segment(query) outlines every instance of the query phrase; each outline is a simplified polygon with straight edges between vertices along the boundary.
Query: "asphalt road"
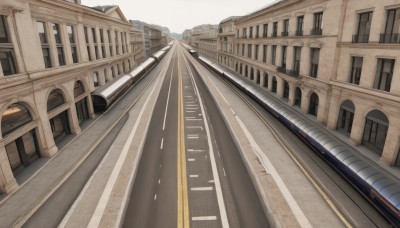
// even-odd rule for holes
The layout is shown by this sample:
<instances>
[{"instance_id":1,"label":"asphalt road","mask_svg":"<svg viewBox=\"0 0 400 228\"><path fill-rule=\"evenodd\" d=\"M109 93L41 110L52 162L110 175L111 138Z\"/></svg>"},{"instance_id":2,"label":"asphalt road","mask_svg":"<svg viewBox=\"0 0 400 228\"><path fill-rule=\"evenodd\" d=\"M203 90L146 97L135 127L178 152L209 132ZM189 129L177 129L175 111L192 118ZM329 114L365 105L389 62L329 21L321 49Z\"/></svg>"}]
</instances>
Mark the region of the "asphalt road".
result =
<instances>
[{"instance_id":1,"label":"asphalt road","mask_svg":"<svg viewBox=\"0 0 400 228\"><path fill-rule=\"evenodd\" d=\"M127 208L123 227L199 227L268 227L268 222L246 168L227 128L212 98L200 78L182 54L183 48L179 46L170 50L175 51L153 113L147 137Z\"/></svg>"}]
</instances>

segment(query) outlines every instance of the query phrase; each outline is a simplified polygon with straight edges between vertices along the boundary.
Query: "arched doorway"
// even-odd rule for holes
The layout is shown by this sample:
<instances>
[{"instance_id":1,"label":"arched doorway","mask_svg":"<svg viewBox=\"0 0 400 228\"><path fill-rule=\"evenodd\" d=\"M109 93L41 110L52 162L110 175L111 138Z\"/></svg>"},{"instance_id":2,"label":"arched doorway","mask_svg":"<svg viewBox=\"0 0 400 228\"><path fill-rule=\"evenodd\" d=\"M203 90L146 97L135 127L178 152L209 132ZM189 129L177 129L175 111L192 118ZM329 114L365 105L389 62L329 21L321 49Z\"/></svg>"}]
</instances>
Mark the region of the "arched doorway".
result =
<instances>
[{"instance_id":1,"label":"arched doorway","mask_svg":"<svg viewBox=\"0 0 400 228\"><path fill-rule=\"evenodd\" d=\"M240 65L240 73L243 77L243 72L242 63Z\"/></svg>"},{"instance_id":2,"label":"arched doorway","mask_svg":"<svg viewBox=\"0 0 400 228\"><path fill-rule=\"evenodd\" d=\"M319 103L319 98L317 94L313 92L310 97L310 103L309 107L308 114L315 116L317 116Z\"/></svg>"},{"instance_id":3,"label":"arched doorway","mask_svg":"<svg viewBox=\"0 0 400 228\"><path fill-rule=\"evenodd\" d=\"M56 144L57 144L62 141L65 137L71 133L69 126L68 112L67 109L55 110L57 109L64 104L65 104L65 99L63 93L60 89L54 89L49 95L47 103L47 107L48 115L52 118L49 120L53 135Z\"/></svg>"},{"instance_id":4,"label":"arched doorway","mask_svg":"<svg viewBox=\"0 0 400 228\"><path fill-rule=\"evenodd\" d=\"M387 117L383 112L376 110L370 112L369 113L366 118L366 121L364 130L364 134L362 142L362 144L376 152L380 154L382 154L386 139L388 130L389 122L388 118Z\"/></svg>"},{"instance_id":5,"label":"arched doorway","mask_svg":"<svg viewBox=\"0 0 400 228\"><path fill-rule=\"evenodd\" d=\"M257 71L256 82L258 84L260 84L261 76L260 75L260 71L259 70Z\"/></svg>"},{"instance_id":6,"label":"arched doorway","mask_svg":"<svg viewBox=\"0 0 400 228\"><path fill-rule=\"evenodd\" d=\"M275 93L277 92L277 82L276 77L273 77L272 80L272 90L271 91Z\"/></svg>"},{"instance_id":7,"label":"arched doorway","mask_svg":"<svg viewBox=\"0 0 400 228\"><path fill-rule=\"evenodd\" d=\"M238 72L238 64L236 62L235 67L235 71Z\"/></svg>"},{"instance_id":8,"label":"arched doorway","mask_svg":"<svg viewBox=\"0 0 400 228\"><path fill-rule=\"evenodd\" d=\"M301 107L302 94L301 89L297 87L295 91L295 95L294 104L296 106Z\"/></svg>"},{"instance_id":9,"label":"arched doorway","mask_svg":"<svg viewBox=\"0 0 400 228\"><path fill-rule=\"evenodd\" d=\"M250 75L250 80L254 80L254 70L255 69L251 68Z\"/></svg>"},{"instance_id":10,"label":"arched doorway","mask_svg":"<svg viewBox=\"0 0 400 228\"><path fill-rule=\"evenodd\" d=\"M245 77L248 77L248 66L246 64L245 69Z\"/></svg>"},{"instance_id":11,"label":"arched doorway","mask_svg":"<svg viewBox=\"0 0 400 228\"><path fill-rule=\"evenodd\" d=\"M37 139L35 129L35 125L29 126L30 123L32 123L32 116L28 109L22 104L18 103L14 103L8 107L2 115L1 121L2 137L5 138L16 138L12 141L5 141L6 143L5 148L10 165L15 175L16 174L25 167L30 165L40 157L40 150Z\"/></svg>"},{"instance_id":12,"label":"arched doorway","mask_svg":"<svg viewBox=\"0 0 400 228\"><path fill-rule=\"evenodd\" d=\"M289 85L287 81L284 81L284 89L283 98L288 99L289 99Z\"/></svg>"},{"instance_id":13,"label":"arched doorway","mask_svg":"<svg viewBox=\"0 0 400 228\"><path fill-rule=\"evenodd\" d=\"M264 80L263 87L268 88L269 78L269 77L268 73L265 73L264 76Z\"/></svg>"},{"instance_id":14,"label":"arched doorway","mask_svg":"<svg viewBox=\"0 0 400 228\"><path fill-rule=\"evenodd\" d=\"M87 96L83 96L83 95L85 92L84 86L83 85L81 81L77 80L75 83L74 88L74 94L76 110L79 124L81 126L83 122L89 119L89 114L87 102Z\"/></svg>"},{"instance_id":15,"label":"arched doorway","mask_svg":"<svg viewBox=\"0 0 400 228\"><path fill-rule=\"evenodd\" d=\"M351 134L352 127L354 116L355 111L355 107L352 101L348 100L346 100L341 104L339 114L337 125L337 129L338 131L343 133L348 136Z\"/></svg>"}]
</instances>

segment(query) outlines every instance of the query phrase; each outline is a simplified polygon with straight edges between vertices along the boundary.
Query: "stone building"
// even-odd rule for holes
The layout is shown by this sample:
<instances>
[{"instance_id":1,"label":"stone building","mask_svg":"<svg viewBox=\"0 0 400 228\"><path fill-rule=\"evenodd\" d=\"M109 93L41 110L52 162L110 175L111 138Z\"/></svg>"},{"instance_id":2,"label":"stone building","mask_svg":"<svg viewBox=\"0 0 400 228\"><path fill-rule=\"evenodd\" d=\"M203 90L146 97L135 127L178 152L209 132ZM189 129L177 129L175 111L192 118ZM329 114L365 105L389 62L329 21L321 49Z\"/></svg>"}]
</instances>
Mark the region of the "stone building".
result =
<instances>
[{"instance_id":1,"label":"stone building","mask_svg":"<svg viewBox=\"0 0 400 228\"><path fill-rule=\"evenodd\" d=\"M204 25L200 25L193 28L192 27L191 34L191 39L189 43L187 43L193 47L193 48L197 49L200 54L201 55L205 56L212 60L217 61L217 41L218 29L218 25L211 25L208 24Z\"/></svg>"},{"instance_id":2,"label":"stone building","mask_svg":"<svg viewBox=\"0 0 400 228\"><path fill-rule=\"evenodd\" d=\"M334 131L337 135L354 146L365 155L390 165L400 166L399 150L400 128L400 68L399 60L400 56L400 6L396 0L369 1L361 0L285 0L280 1L242 17L234 23L236 30L234 42L234 53L230 53L229 38L232 34L225 34L223 28L231 25L232 19L225 20L220 24L219 45L219 63L228 67L262 87L312 119Z\"/></svg>"},{"instance_id":3,"label":"stone building","mask_svg":"<svg viewBox=\"0 0 400 228\"><path fill-rule=\"evenodd\" d=\"M102 6L92 8L80 5L80 0L60 1L34 0L1 0L0 5L0 114L1 125L0 146L0 192L7 192L17 186L16 177L25 171L27 167L41 157L53 157L67 138L79 134L89 119L95 117L90 93L98 87L110 82L119 76L129 71L136 65L130 42L130 32L131 26L122 13L118 6Z\"/></svg>"},{"instance_id":4,"label":"stone building","mask_svg":"<svg viewBox=\"0 0 400 228\"><path fill-rule=\"evenodd\" d=\"M182 34L182 40L186 43L188 44L191 43L191 31L190 29L186 29Z\"/></svg>"},{"instance_id":5,"label":"stone building","mask_svg":"<svg viewBox=\"0 0 400 228\"><path fill-rule=\"evenodd\" d=\"M144 36L144 42L145 58L147 58L153 54L154 53L160 50L165 44L163 43L162 32L160 28L160 26L147 24L147 23L137 20L130 20L131 25L135 28L143 32Z\"/></svg>"},{"instance_id":6,"label":"stone building","mask_svg":"<svg viewBox=\"0 0 400 228\"><path fill-rule=\"evenodd\" d=\"M131 27L130 34L131 49L133 53L133 57L135 65L136 66L145 60L144 45L144 40L143 33L139 30Z\"/></svg>"},{"instance_id":7,"label":"stone building","mask_svg":"<svg viewBox=\"0 0 400 228\"><path fill-rule=\"evenodd\" d=\"M217 45L218 55L218 60L219 64L224 65L229 68L234 69L234 48L236 31L235 22L239 20L241 18L233 16L226 19L220 22L218 32L218 41Z\"/></svg>"}]
</instances>

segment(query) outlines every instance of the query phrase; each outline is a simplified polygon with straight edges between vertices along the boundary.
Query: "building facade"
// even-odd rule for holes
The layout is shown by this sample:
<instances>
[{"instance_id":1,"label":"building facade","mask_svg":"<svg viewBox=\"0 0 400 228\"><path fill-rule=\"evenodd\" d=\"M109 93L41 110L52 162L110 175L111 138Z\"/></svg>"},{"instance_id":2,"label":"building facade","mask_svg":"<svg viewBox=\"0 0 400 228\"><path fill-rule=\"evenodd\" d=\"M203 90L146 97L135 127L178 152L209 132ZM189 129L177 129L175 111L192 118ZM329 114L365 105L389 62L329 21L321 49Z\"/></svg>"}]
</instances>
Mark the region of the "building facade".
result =
<instances>
[{"instance_id":1,"label":"building facade","mask_svg":"<svg viewBox=\"0 0 400 228\"><path fill-rule=\"evenodd\" d=\"M217 61L218 55L217 47L218 25L211 25L208 24L204 25L200 25L195 27L191 29L190 37L190 41L188 44L194 48L197 49L200 54L201 55L205 56L212 60Z\"/></svg>"},{"instance_id":2,"label":"building facade","mask_svg":"<svg viewBox=\"0 0 400 228\"><path fill-rule=\"evenodd\" d=\"M160 50L165 44L166 46L165 40L162 36L162 30L160 26L155 25L151 25L141 21L135 20L130 20L131 25L138 30L143 32L144 46L145 54L145 58L147 58L153 54L154 53Z\"/></svg>"},{"instance_id":3,"label":"building facade","mask_svg":"<svg viewBox=\"0 0 400 228\"><path fill-rule=\"evenodd\" d=\"M218 55L218 63L232 69L233 71L234 67L234 58L235 60L234 51L235 39L236 31L235 22L239 20L241 18L239 17L230 17L220 22L218 32L218 41L217 45Z\"/></svg>"},{"instance_id":4,"label":"building facade","mask_svg":"<svg viewBox=\"0 0 400 228\"><path fill-rule=\"evenodd\" d=\"M372 1L354 0L337 1L333 0L286 0L278 2L238 19L234 24L236 28L232 54L230 47L232 32L225 33L226 29L231 27L232 22L230 18L220 23L218 58L219 63L228 67L280 98L289 105L323 125L334 131L341 137L370 157L375 157L392 166L400 166L399 150L400 128L400 77L400 31L400 4L395 0Z\"/></svg>"},{"instance_id":5,"label":"building facade","mask_svg":"<svg viewBox=\"0 0 400 228\"><path fill-rule=\"evenodd\" d=\"M131 27L130 34L131 49L133 53L133 57L135 65L136 66L138 65L145 60L144 43L144 38L143 33L139 30Z\"/></svg>"},{"instance_id":6,"label":"building facade","mask_svg":"<svg viewBox=\"0 0 400 228\"><path fill-rule=\"evenodd\" d=\"M119 76L129 71L136 65L130 42L130 25L122 13L118 6L108 6L89 8L81 5L79 0L63 1L27 0L3 0L0 4L0 114L1 125L0 146L0 192L8 192L17 186L16 176L41 157L52 157L57 153L58 147L65 140L67 135L78 135L88 120L95 117L90 93L100 86L109 83Z\"/></svg>"}]
</instances>

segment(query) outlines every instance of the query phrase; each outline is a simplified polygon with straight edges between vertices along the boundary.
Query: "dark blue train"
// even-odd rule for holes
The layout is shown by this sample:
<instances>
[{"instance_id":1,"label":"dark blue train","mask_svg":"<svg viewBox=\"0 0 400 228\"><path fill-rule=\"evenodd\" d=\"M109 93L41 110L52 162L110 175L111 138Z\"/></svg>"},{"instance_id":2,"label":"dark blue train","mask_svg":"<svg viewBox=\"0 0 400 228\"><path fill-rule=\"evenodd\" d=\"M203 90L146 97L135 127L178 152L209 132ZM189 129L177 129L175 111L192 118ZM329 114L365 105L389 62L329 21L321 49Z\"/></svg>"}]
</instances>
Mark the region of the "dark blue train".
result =
<instances>
[{"instance_id":1,"label":"dark blue train","mask_svg":"<svg viewBox=\"0 0 400 228\"><path fill-rule=\"evenodd\" d=\"M358 156L356 152L345 143L340 140L308 118L292 110L288 107L269 95L262 89L250 83L245 79L224 69L217 64L201 56L197 59L207 67L228 80L253 99L265 109L271 113L282 123L295 134L309 145L314 151L318 153L357 189L396 227L400 227L400 181L393 177L383 171L379 170ZM193 55L194 50L187 46L185 48Z\"/></svg>"}]
</instances>

